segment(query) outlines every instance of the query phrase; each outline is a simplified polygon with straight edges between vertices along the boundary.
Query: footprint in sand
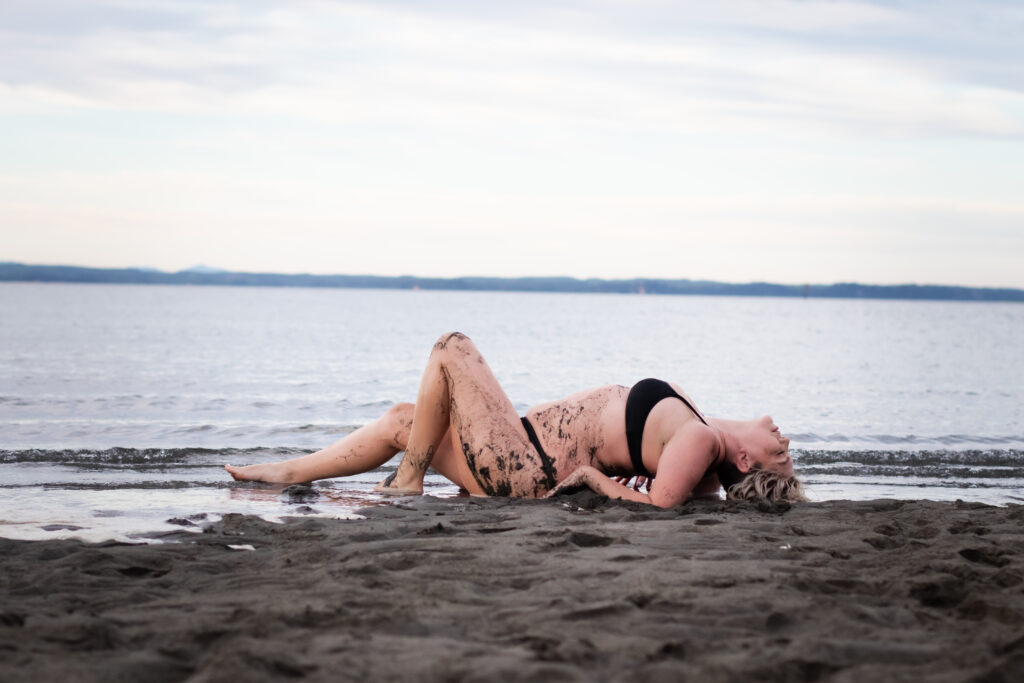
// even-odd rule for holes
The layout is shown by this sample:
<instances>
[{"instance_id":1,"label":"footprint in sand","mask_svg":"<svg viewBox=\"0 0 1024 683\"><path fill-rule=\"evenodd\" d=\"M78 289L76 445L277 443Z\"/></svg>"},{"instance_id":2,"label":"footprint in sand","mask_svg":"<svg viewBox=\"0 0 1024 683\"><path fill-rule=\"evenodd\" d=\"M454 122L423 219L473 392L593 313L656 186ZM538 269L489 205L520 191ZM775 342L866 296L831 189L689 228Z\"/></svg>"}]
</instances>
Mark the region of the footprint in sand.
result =
<instances>
[{"instance_id":1,"label":"footprint in sand","mask_svg":"<svg viewBox=\"0 0 1024 683\"><path fill-rule=\"evenodd\" d=\"M990 534L990 529L985 526L969 520L962 520L952 524L948 528L948 532L952 534L965 534L972 533L980 536Z\"/></svg>"},{"instance_id":2,"label":"footprint in sand","mask_svg":"<svg viewBox=\"0 0 1024 683\"><path fill-rule=\"evenodd\" d=\"M986 564L997 567L1002 567L1010 563L1010 559L1005 556L1005 551L997 548L966 548L959 551L959 555L971 562Z\"/></svg>"},{"instance_id":3,"label":"footprint in sand","mask_svg":"<svg viewBox=\"0 0 1024 683\"><path fill-rule=\"evenodd\" d=\"M887 550L901 547L906 545L906 540L900 537L886 536L877 536L875 537L866 538L862 540L867 543L877 550Z\"/></svg>"},{"instance_id":4,"label":"footprint in sand","mask_svg":"<svg viewBox=\"0 0 1024 683\"><path fill-rule=\"evenodd\" d=\"M615 542L615 539L606 536L584 532L573 532L567 540L572 544L581 547L601 547L610 545Z\"/></svg>"},{"instance_id":5,"label":"footprint in sand","mask_svg":"<svg viewBox=\"0 0 1024 683\"><path fill-rule=\"evenodd\" d=\"M918 600L926 607L943 608L951 608L961 603L968 594L963 581L953 577L948 577L913 585L910 590L910 595Z\"/></svg>"}]
</instances>

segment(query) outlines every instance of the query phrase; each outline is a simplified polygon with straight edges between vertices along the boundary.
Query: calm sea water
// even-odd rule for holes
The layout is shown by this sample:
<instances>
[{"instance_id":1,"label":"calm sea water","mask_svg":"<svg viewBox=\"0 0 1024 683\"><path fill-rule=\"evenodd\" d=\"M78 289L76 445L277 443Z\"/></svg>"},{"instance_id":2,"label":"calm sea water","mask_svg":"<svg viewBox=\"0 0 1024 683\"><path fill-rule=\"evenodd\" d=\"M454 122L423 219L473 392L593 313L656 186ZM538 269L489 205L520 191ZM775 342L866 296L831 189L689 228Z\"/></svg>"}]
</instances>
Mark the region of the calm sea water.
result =
<instances>
[{"instance_id":1,"label":"calm sea water","mask_svg":"<svg viewBox=\"0 0 1024 683\"><path fill-rule=\"evenodd\" d=\"M995 504L1024 503L1024 306L1018 304L656 296L40 284L0 283L0 536L27 538L55 537L124 538L175 527L165 520L245 511L273 518L299 510L277 487L232 483L219 467L225 462L244 464L281 459L316 450L371 420L396 402L413 400L430 347L442 332L458 329L472 336L519 409L587 387L657 376L680 382L706 414L743 419L769 413L790 437L797 467L816 499L885 497L976 500ZM369 490L395 463L373 473L319 484L313 513L343 517L364 504L384 503ZM432 475L427 492L455 496L455 487Z\"/></svg>"}]
</instances>

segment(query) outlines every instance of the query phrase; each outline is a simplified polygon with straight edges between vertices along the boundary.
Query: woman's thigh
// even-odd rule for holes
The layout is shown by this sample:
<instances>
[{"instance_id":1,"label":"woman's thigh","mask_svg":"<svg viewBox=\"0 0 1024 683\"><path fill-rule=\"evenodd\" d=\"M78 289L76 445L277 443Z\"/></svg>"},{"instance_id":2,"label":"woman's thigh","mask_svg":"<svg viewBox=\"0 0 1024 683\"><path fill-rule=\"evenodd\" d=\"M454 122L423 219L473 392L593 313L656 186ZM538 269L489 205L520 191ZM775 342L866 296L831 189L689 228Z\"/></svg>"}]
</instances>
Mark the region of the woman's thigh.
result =
<instances>
[{"instance_id":1,"label":"woman's thigh","mask_svg":"<svg viewBox=\"0 0 1024 683\"><path fill-rule=\"evenodd\" d=\"M450 429L445 435L430 463L430 467L436 472L461 488L474 495L487 495L477 483L460 450L456 450L455 444L457 440L452 438Z\"/></svg>"},{"instance_id":2,"label":"woman's thigh","mask_svg":"<svg viewBox=\"0 0 1024 683\"><path fill-rule=\"evenodd\" d=\"M453 447L462 458L481 492L494 496L538 497L556 485L554 470L549 466L545 467L539 454L530 441L517 412L482 356L468 337L456 334L442 339L438 344L445 356L443 367L450 394L450 430Z\"/></svg>"}]
</instances>

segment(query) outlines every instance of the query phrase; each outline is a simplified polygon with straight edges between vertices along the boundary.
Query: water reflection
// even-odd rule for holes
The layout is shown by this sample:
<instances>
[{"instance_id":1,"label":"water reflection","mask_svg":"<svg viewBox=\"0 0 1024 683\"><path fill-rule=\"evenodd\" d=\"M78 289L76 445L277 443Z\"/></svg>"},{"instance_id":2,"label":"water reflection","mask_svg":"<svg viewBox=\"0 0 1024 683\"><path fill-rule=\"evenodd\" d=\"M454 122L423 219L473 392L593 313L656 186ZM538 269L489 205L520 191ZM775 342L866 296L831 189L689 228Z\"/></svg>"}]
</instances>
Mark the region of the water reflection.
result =
<instances>
[{"instance_id":1,"label":"water reflection","mask_svg":"<svg viewBox=\"0 0 1024 683\"><path fill-rule=\"evenodd\" d=\"M301 491L295 485L262 483L256 485L248 484L228 488L228 499L242 505L281 506L280 513L285 515L290 511L301 514L310 508L323 512L322 507L330 508L332 512L342 510L349 515L360 508L390 505L407 498L381 495L367 488L344 486L342 481L324 486L303 487ZM468 493L462 491L454 485L428 485L425 489L425 494L440 498L468 497ZM308 495L304 494L303 490L308 491Z\"/></svg>"}]
</instances>

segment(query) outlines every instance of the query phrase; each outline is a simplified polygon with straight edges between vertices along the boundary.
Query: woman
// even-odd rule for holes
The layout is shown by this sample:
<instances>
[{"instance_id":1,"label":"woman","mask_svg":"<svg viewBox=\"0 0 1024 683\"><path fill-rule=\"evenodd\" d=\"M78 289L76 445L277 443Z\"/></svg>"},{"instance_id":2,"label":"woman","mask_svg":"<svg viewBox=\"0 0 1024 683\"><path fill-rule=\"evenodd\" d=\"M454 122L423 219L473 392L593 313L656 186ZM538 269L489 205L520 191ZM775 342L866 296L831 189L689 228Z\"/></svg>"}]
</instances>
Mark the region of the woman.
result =
<instances>
[{"instance_id":1,"label":"woman","mask_svg":"<svg viewBox=\"0 0 1024 683\"><path fill-rule=\"evenodd\" d=\"M225 466L234 479L294 483L365 472L382 465L402 449L406 452L396 471L376 487L378 491L405 495L422 493L424 476L429 466L473 495L540 497L571 488L587 487L606 496L670 507L700 495L716 494L723 482L733 496L803 500L800 483L795 479L786 439L768 416L746 422L704 417L677 386L655 379L642 380L631 388L615 385L583 391L562 399L533 407L521 419L475 345L467 336L457 332L445 335L434 345L414 405L400 403L381 418L322 450L290 461L243 467ZM647 494L622 483L634 476L649 478Z\"/></svg>"}]
</instances>

